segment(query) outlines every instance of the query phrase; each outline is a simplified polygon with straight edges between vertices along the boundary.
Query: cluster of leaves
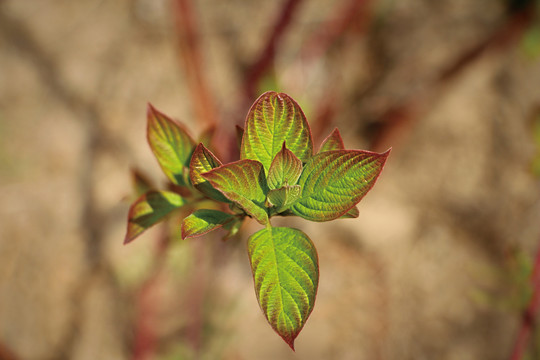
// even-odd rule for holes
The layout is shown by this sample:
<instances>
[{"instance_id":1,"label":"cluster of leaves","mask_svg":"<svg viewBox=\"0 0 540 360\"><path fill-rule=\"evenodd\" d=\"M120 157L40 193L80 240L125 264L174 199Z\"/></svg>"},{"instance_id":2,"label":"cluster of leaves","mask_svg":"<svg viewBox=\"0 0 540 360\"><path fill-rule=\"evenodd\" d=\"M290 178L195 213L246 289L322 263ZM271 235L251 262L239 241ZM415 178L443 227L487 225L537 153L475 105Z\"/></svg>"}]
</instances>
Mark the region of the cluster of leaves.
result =
<instances>
[{"instance_id":1,"label":"cluster of leaves","mask_svg":"<svg viewBox=\"0 0 540 360\"><path fill-rule=\"evenodd\" d=\"M314 245L307 235L298 229L272 226L269 219L273 216L298 216L308 220L320 222L343 218L359 217L356 205L373 186L381 172L389 152L377 153L360 150L346 150L339 132L336 128L323 142L318 152L314 155L311 131L303 111L291 97L282 93L266 92L255 101L248 113L244 129L238 129L241 136L240 161L224 164L202 143L196 144L185 129L179 124L149 105L148 112L148 142L162 169L174 186L169 191L149 191L136 200L130 208L125 243L132 241L146 229L162 220L173 210L211 199L222 204L221 210L199 208L183 219L181 229L182 239L203 235L218 228L228 230L228 236L235 235L245 218L252 218L265 227L249 237L247 246L258 302L270 325L294 351L295 340L313 309L319 281L318 255Z\"/></svg>"}]
</instances>

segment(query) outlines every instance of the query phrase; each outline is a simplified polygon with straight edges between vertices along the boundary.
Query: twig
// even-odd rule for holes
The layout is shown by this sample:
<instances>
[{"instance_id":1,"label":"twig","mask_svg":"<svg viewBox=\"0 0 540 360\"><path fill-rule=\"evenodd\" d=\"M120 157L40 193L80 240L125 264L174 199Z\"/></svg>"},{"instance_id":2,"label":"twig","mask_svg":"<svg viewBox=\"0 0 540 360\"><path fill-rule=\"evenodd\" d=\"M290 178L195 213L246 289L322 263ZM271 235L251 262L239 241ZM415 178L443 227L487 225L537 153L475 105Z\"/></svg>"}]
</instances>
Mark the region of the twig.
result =
<instances>
[{"instance_id":1,"label":"twig","mask_svg":"<svg viewBox=\"0 0 540 360\"><path fill-rule=\"evenodd\" d=\"M0 342L0 359L3 360L18 360L19 358L15 353L4 344Z\"/></svg>"},{"instance_id":2,"label":"twig","mask_svg":"<svg viewBox=\"0 0 540 360\"><path fill-rule=\"evenodd\" d=\"M192 8L192 4L191 0L176 0L174 3L174 16L176 29L184 73L187 80L192 100L195 105L195 112L197 117L207 127L215 126L219 121L215 108L215 104L202 69L203 61L200 50L201 42L198 32L197 20Z\"/></svg>"},{"instance_id":3,"label":"twig","mask_svg":"<svg viewBox=\"0 0 540 360\"><path fill-rule=\"evenodd\" d=\"M301 51L300 60L304 62L310 62L326 53L330 47L340 39L352 27L359 29L361 33L369 26L369 14L368 7L371 0L349 0L328 20L319 27L320 30L315 32L306 42Z\"/></svg>"},{"instance_id":4,"label":"twig","mask_svg":"<svg viewBox=\"0 0 540 360\"><path fill-rule=\"evenodd\" d=\"M249 68L246 74L244 85L244 94L248 103L254 99L256 95L257 86L261 77L265 74L269 67L273 64L275 57L277 47L290 25L295 12L303 0L285 0L267 41L265 46L257 59Z\"/></svg>"},{"instance_id":5,"label":"twig","mask_svg":"<svg viewBox=\"0 0 540 360\"><path fill-rule=\"evenodd\" d=\"M497 51L501 52L513 46L530 24L534 17L534 13L530 6L512 15L498 28L484 39L456 59L451 65L444 69L426 90L416 94L407 101L392 106L383 114L379 121L380 125L379 131L374 135L370 148L376 150L382 150L389 144L393 144L406 133L406 132L435 99L442 94L446 84L460 74L487 53Z\"/></svg>"},{"instance_id":6,"label":"twig","mask_svg":"<svg viewBox=\"0 0 540 360\"><path fill-rule=\"evenodd\" d=\"M512 353L510 359L513 360L521 360L526 351L531 334L536 324L536 319L540 305L540 247L539 247L536 254L533 270L531 277L531 285L534 290L529 303L522 315L521 325L515 341Z\"/></svg>"},{"instance_id":7,"label":"twig","mask_svg":"<svg viewBox=\"0 0 540 360\"><path fill-rule=\"evenodd\" d=\"M81 173L79 187L83 197L83 208L80 220L80 226L85 246L85 272L72 292L72 306L69 324L56 350L51 352L50 359L71 359L84 312L80 309L96 276L102 276L113 285L111 271L103 256L103 238L102 227L104 215L99 211L94 198L94 185L91 180L95 170L96 159L105 144L106 135L101 129L101 116L96 105L77 94L77 91L62 81L62 74L55 60L37 40L23 22L8 15L0 8L0 33L14 49L24 55L34 66L44 85L48 87L53 95L81 120L86 133L85 159L81 162L84 166Z\"/></svg>"}]
</instances>

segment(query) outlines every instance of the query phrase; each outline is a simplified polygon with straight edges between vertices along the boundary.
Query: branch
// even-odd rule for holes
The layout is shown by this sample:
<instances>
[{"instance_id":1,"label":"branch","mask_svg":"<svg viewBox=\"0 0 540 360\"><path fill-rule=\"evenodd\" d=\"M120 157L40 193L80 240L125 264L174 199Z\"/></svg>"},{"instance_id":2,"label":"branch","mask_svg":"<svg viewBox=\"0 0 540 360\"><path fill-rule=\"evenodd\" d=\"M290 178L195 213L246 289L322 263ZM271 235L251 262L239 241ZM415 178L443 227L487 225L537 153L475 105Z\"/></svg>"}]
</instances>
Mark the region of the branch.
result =
<instances>
[{"instance_id":1,"label":"branch","mask_svg":"<svg viewBox=\"0 0 540 360\"><path fill-rule=\"evenodd\" d=\"M503 52L514 45L534 19L534 8L529 7L508 17L506 21L498 28L484 39L467 51L463 53L446 68L439 75L424 91L414 95L411 99L390 107L379 119L380 128L373 138L370 148L377 150L386 148L389 143L393 143L406 132L427 108L445 89L445 85L488 53Z\"/></svg>"},{"instance_id":2,"label":"branch","mask_svg":"<svg viewBox=\"0 0 540 360\"><path fill-rule=\"evenodd\" d=\"M265 47L260 54L258 58L249 68L246 74L244 85L244 91L245 97L248 102L255 98L258 84L261 78L273 63L275 58L277 47L290 25L293 17L302 0L286 0L283 4L283 6L270 34Z\"/></svg>"},{"instance_id":3,"label":"branch","mask_svg":"<svg viewBox=\"0 0 540 360\"><path fill-rule=\"evenodd\" d=\"M536 254L533 270L531 277L531 284L533 291L529 304L522 314L521 326L517 335L510 359L513 360L521 360L526 351L532 331L533 331L536 324L536 318L540 305L540 247L539 247Z\"/></svg>"},{"instance_id":4,"label":"branch","mask_svg":"<svg viewBox=\"0 0 540 360\"><path fill-rule=\"evenodd\" d=\"M201 41L197 30L198 26L196 16L193 11L191 0L176 0L174 3L174 18L183 69L188 85L192 100L195 105L195 112L197 117L207 127L215 126L218 122L218 118L213 98L211 94L202 68Z\"/></svg>"}]
</instances>

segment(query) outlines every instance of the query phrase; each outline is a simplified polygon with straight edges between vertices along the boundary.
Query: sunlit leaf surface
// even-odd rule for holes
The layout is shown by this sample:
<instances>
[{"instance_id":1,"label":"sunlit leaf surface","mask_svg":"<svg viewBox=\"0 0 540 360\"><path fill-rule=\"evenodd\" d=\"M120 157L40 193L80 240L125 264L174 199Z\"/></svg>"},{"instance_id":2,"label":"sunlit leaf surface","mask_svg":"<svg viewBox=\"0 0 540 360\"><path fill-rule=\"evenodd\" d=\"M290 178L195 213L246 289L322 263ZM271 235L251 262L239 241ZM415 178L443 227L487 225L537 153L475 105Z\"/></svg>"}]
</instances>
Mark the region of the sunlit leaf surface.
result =
<instances>
[{"instance_id":1,"label":"sunlit leaf surface","mask_svg":"<svg viewBox=\"0 0 540 360\"><path fill-rule=\"evenodd\" d=\"M248 250L255 286L256 295L262 310L271 326L294 351L294 340L295 340L313 309L318 286L319 274L317 253L313 244L306 234L297 229L282 227L262 229L248 238Z\"/></svg>"}]
</instances>

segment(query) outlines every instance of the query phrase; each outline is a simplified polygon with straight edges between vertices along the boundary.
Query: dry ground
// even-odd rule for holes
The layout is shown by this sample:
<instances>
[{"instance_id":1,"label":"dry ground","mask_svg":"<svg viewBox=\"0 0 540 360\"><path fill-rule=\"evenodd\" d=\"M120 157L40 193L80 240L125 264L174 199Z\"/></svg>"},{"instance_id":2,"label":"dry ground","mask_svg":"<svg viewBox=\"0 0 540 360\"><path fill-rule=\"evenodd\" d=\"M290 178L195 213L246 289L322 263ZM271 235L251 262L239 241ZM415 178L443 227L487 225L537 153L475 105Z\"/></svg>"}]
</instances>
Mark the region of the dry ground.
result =
<instances>
[{"instance_id":1,"label":"dry ground","mask_svg":"<svg viewBox=\"0 0 540 360\"><path fill-rule=\"evenodd\" d=\"M159 183L164 180L145 140L145 109L147 101L201 133L176 38L170 2L165 0L2 0L0 4L0 341L21 359L135 359L137 309L144 309L157 338L156 359L508 359L519 323L526 276L540 237L538 180L528 170L536 150L528 121L540 102L540 60L525 53L519 39L506 46L486 51L442 84L436 77L463 53L500 27L506 17L501 0L416 1L372 1L370 30L358 28L345 34L325 53L308 61L300 58L301 47L339 7L334 0L304 1L278 51L272 84L301 102L310 121L318 118L318 101L331 98L337 102L333 125L340 127L348 148L368 148L381 116L393 104L418 103L411 121L377 142L377 150L394 147L379 183L360 205L360 218L321 224L287 220L310 235L320 252L321 282L315 309L297 342L295 354L270 329L256 304L244 241L257 224L249 224L240 238L224 244L211 237L173 243L155 280L142 296L140 287L149 273L160 230L155 228L129 246L121 246L131 191L130 167L137 166ZM196 3L204 72L223 124L232 126L247 110L239 100L244 68L258 55L281 2L203 0Z\"/></svg>"}]
</instances>

